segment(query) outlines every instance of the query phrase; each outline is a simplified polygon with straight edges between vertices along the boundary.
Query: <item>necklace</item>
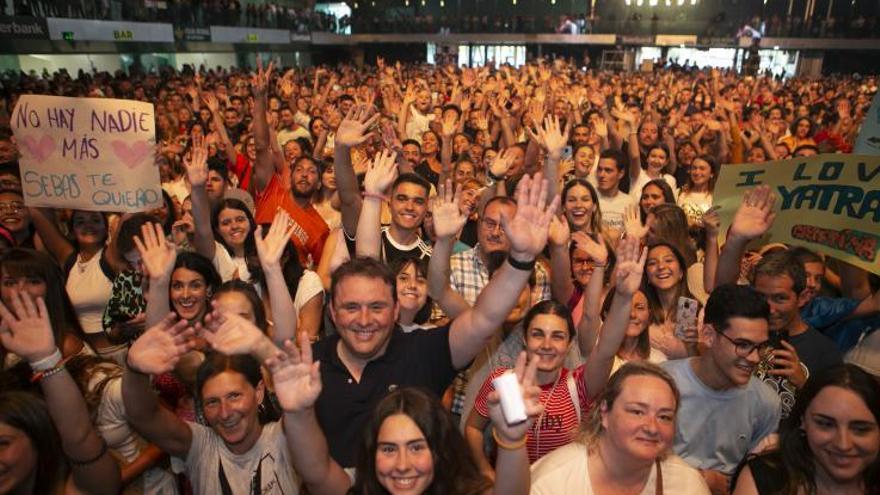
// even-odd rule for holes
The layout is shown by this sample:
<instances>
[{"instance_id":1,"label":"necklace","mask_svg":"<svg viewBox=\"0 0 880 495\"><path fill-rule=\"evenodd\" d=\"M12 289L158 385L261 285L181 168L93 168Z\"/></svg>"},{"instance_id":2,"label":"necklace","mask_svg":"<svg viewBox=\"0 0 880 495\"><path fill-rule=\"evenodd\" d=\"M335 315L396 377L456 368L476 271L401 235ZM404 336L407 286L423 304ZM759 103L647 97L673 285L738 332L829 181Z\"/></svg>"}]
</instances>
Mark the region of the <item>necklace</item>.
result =
<instances>
[{"instance_id":1,"label":"necklace","mask_svg":"<svg viewBox=\"0 0 880 495\"><path fill-rule=\"evenodd\" d=\"M547 409L546 405L547 405L552 397L560 381L563 373L561 368L559 374L556 378L545 399L542 403L545 407L538 419L532 427L535 438L535 454L540 455L540 434Z\"/></svg>"}]
</instances>

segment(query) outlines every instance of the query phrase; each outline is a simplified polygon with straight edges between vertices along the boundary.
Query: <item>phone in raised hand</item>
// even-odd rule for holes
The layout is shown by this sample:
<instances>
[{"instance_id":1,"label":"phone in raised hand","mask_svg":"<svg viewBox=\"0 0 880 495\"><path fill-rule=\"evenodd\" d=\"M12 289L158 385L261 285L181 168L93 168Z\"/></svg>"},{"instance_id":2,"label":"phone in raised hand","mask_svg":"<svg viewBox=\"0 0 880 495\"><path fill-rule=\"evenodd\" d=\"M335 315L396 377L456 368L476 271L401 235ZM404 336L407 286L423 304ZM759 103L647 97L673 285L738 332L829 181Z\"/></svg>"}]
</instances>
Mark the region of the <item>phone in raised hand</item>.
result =
<instances>
[{"instance_id":1,"label":"phone in raised hand","mask_svg":"<svg viewBox=\"0 0 880 495\"><path fill-rule=\"evenodd\" d=\"M674 332L674 336L679 339L686 342L691 342L695 341L694 335L689 335L691 329L696 327L697 323L697 316L699 304L695 299L682 296L678 298Z\"/></svg>"}]
</instances>

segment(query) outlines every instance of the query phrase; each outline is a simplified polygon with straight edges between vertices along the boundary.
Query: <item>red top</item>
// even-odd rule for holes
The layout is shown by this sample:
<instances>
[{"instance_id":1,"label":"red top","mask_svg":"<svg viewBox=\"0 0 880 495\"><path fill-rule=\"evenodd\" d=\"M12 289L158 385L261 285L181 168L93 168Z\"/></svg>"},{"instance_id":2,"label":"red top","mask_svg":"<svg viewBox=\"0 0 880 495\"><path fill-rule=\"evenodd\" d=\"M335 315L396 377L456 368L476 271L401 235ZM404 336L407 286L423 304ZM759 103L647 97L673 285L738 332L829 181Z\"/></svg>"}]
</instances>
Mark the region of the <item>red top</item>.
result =
<instances>
[{"instance_id":1,"label":"red top","mask_svg":"<svg viewBox=\"0 0 880 495\"><path fill-rule=\"evenodd\" d=\"M282 177L276 173L272 177L266 188L262 191L257 192L255 199L256 210L255 221L259 224L270 224L273 219L278 208L282 208L289 213L295 225L294 231L291 239L296 247L300 260L304 267L309 267L309 256L311 256L312 263L316 265L320 260L324 244L329 234L329 227L315 208L310 205L306 208L302 208L293 200L290 190L283 187Z\"/></svg>"}]
</instances>

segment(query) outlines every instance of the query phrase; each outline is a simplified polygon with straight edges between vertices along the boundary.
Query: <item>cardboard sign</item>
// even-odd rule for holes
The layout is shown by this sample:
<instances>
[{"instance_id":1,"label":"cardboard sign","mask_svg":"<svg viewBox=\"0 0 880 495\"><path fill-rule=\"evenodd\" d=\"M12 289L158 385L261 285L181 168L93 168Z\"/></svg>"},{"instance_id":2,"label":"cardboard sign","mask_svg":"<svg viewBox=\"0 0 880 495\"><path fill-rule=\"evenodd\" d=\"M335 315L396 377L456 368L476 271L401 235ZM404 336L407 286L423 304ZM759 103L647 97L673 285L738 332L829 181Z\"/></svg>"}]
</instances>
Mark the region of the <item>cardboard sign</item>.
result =
<instances>
[{"instance_id":1,"label":"cardboard sign","mask_svg":"<svg viewBox=\"0 0 880 495\"><path fill-rule=\"evenodd\" d=\"M725 234L745 192L760 184L768 184L777 197L774 209L778 214L768 235L761 239L761 243L778 242L803 246L850 263L880 275L880 227L880 156L828 154L818 156L755 164L723 165L714 195L714 204L721 206L721 232Z\"/></svg>"},{"instance_id":2,"label":"cardboard sign","mask_svg":"<svg viewBox=\"0 0 880 495\"><path fill-rule=\"evenodd\" d=\"M99 211L136 212L157 208L163 203L158 169L155 164L154 108L153 104L127 100L96 98L75 98L24 94L19 100L11 116L11 123L21 154L21 174L25 203L29 206L55 207Z\"/></svg>"}]
</instances>

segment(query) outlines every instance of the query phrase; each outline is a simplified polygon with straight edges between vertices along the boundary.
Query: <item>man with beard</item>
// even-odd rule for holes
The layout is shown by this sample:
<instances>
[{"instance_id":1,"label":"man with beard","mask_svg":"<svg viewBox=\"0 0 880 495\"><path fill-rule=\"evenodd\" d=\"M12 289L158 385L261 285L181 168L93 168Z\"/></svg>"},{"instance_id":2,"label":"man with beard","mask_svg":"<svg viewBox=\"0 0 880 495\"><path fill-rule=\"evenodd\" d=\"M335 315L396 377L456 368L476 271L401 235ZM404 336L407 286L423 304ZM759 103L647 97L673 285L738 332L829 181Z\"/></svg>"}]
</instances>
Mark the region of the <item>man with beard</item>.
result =
<instances>
[{"instance_id":1,"label":"man with beard","mask_svg":"<svg viewBox=\"0 0 880 495\"><path fill-rule=\"evenodd\" d=\"M727 284L715 289L707 302L703 330L707 348L697 357L665 362L661 364L675 380L681 395L676 421L674 452L690 465L699 469L714 493L727 493L730 476L744 457L757 448L776 430L780 417L780 401L778 396L760 380L753 376L753 372L769 348L768 335L768 323L770 308L764 296L750 287Z\"/></svg>"},{"instance_id":2,"label":"man with beard","mask_svg":"<svg viewBox=\"0 0 880 495\"><path fill-rule=\"evenodd\" d=\"M307 129L299 124L296 120L294 111L290 108L285 106L281 108L279 112L280 122L280 128L277 133L277 139L279 146L283 148L288 141L303 137L311 140L311 135Z\"/></svg>"},{"instance_id":3,"label":"man with beard","mask_svg":"<svg viewBox=\"0 0 880 495\"><path fill-rule=\"evenodd\" d=\"M265 72L260 63L253 87L255 110L254 114L262 117L254 119L254 130L256 166L253 175L253 186L256 202L256 212L254 217L257 224L271 224L276 212L280 208L288 212L294 225L292 238L302 265L306 267L316 264L320 259L324 244L329 234L329 227L312 204L315 194L321 183L321 175L319 165L311 157L303 156L294 161L291 172L290 189L284 188L283 167L279 166L269 147L269 134L268 123L265 117L265 110L267 106L266 89L271 73L271 64Z\"/></svg>"},{"instance_id":4,"label":"man with beard","mask_svg":"<svg viewBox=\"0 0 880 495\"><path fill-rule=\"evenodd\" d=\"M269 182L268 186L257 195L255 221L259 224L270 224L278 207L287 211L295 225L292 239L303 266L307 266L320 260L323 247L330 229L313 205L313 199L320 186L320 169L312 157L302 156L294 162L291 174L291 186L290 191L283 190L281 177L276 173Z\"/></svg>"}]
</instances>

